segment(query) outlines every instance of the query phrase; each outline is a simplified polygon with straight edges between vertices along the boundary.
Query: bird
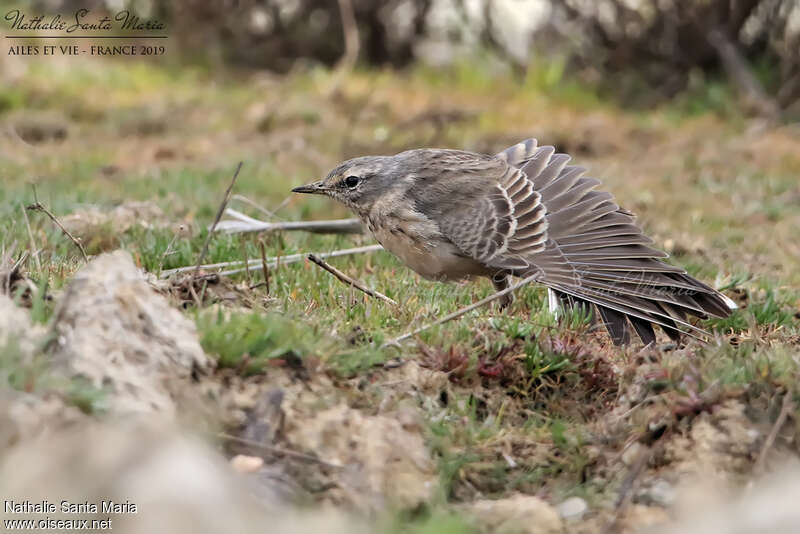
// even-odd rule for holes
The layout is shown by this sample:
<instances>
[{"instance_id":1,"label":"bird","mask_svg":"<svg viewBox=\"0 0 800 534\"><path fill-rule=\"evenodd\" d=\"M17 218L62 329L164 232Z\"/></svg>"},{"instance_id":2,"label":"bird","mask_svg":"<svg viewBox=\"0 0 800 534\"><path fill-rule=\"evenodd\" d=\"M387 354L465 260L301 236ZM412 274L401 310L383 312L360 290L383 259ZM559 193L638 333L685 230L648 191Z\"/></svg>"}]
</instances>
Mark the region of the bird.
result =
<instances>
[{"instance_id":1,"label":"bird","mask_svg":"<svg viewBox=\"0 0 800 534\"><path fill-rule=\"evenodd\" d=\"M557 314L567 309L583 309L595 322L599 318L615 345L630 344L632 329L646 346L656 341L655 326L660 327L675 343L687 336L701 338L709 333L689 321L690 315L702 319L729 316L736 303L718 291L689 275L685 269L665 262L668 254L650 246L655 242L646 236L631 212L619 206L611 193L597 190L602 182L586 175L586 168L569 164L572 158L550 146L539 146L536 139L527 139L493 155L453 149L415 149L388 156L364 156L346 160L330 171L324 179L291 189L294 193L322 194L347 206L364 222L379 243L425 279L444 281L487 276L498 292L509 287L514 278L530 278L548 288L548 309ZM511 303L507 294L501 302L501 309Z\"/></svg>"}]
</instances>

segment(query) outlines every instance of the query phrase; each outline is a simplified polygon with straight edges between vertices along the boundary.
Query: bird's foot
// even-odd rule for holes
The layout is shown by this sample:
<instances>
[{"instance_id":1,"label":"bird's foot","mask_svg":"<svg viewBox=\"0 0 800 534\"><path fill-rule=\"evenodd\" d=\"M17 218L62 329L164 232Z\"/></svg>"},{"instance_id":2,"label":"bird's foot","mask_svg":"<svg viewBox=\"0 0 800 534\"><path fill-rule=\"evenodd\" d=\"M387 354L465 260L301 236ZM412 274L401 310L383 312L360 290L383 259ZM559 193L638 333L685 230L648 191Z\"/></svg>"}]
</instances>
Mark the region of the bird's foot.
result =
<instances>
[{"instance_id":1,"label":"bird's foot","mask_svg":"<svg viewBox=\"0 0 800 534\"><path fill-rule=\"evenodd\" d=\"M514 301L514 297L513 294L509 293L498 299L498 311L504 311L512 305Z\"/></svg>"},{"instance_id":2,"label":"bird's foot","mask_svg":"<svg viewBox=\"0 0 800 534\"><path fill-rule=\"evenodd\" d=\"M511 279L511 275L497 275L491 279L494 287L497 292L502 291L510 287ZM514 300L514 296L513 293L508 293L498 299L498 310L503 311L510 307Z\"/></svg>"}]
</instances>

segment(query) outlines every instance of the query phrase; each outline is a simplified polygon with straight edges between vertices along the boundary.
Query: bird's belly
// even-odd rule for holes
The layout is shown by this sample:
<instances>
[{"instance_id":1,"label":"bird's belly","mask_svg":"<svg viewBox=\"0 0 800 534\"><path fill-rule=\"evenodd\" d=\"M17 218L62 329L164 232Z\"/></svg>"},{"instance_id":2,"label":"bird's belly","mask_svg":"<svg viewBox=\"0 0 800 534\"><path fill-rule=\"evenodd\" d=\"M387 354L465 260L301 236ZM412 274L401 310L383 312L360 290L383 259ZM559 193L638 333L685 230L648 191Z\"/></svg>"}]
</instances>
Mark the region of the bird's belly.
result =
<instances>
[{"instance_id":1,"label":"bird's belly","mask_svg":"<svg viewBox=\"0 0 800 534\"><path fill-rule=\"evenodd\" d=\"M438 239L436 243L428 243L412 238L406 233L395 228L390 230L377 230L372 232L381 245L396 256L410 268L425 278L435 280L455 280L464 278L468 276L484 274L487 269L476 261L459 254L455 246L448 242Z\"/></svg>"}]
</instances>

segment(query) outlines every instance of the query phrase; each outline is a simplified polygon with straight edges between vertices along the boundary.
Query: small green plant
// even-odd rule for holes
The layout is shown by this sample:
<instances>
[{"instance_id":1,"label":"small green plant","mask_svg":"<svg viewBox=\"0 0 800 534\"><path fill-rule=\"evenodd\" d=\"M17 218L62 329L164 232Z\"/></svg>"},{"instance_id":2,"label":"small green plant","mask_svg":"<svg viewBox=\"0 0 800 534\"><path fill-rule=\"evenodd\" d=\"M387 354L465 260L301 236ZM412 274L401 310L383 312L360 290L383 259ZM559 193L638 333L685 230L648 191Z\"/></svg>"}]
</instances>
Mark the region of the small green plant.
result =
<instances>
[{"instance_id":1,"label":"small green plant","mask_svg":"<svg viewBox=\"0 0 800 534\"><path fill-rule=\"evenodd\" d=\"M532 381L537 379L547 374L554 373L570 368L571 362L569 355L553 351L543 347L539 342L532 342L525 345L525 365Z\"/></svg>"},{"instance_id":2,"label":"small green plant","mask_svg":"<svg viewBox=\"0 0 800 534\"><path fill-rule=\"evenodd\" d=\"M279 358L296 360L306 355L309 350L309 339L307 334L299 323L279 314L254 312L250 313L232 312L228 313L221 308L216 311L208 311L199 313L196 319L201 336L201 344L207 353L217 355L220 367L237 367L244 363L246 372L259 372L271 360Z\"/></svg>"},{"instance_id":3,"label":"small green plant","mask_svg":"<svg viewBox=\"0 0 800 534\"><path fill-rule=\"evenodd\" d=\"M763 298L755 301L756 296L755 292L748 292L749 305L745 308L734 310L728 318L715 318L710 321L710 325L718 331L738 333L747 330L753 325L761 326L788 327L795 323L794 313L787 305L788 298L784 295L780 295L772 288L767 288L764 293Z\"/></svg>"}]
</instances>

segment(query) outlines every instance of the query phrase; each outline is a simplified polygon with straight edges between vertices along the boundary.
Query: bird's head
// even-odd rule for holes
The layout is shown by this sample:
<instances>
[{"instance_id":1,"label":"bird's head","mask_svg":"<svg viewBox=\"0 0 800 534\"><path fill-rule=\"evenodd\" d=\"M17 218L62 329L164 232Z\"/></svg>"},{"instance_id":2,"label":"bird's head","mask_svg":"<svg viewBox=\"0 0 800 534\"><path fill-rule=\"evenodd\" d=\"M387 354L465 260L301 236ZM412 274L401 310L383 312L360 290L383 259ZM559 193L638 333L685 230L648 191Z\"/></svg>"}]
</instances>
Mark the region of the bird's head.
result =
<instances>
[{"instance_id":1,"label":"bird's head","mask_svg":"<svg viewBox=\"0 0 800 534\"><path fill-rule=\"evenodd\" d=\"M294 188L291 192L325 195L339 201L360 215L366 214L374 202L383 195L394 189L393 185L397 185L396 180L396 165L392 156L367 156L351 159L344 162L335 168L322 180Z\"/></svg>"}]
</instances>

